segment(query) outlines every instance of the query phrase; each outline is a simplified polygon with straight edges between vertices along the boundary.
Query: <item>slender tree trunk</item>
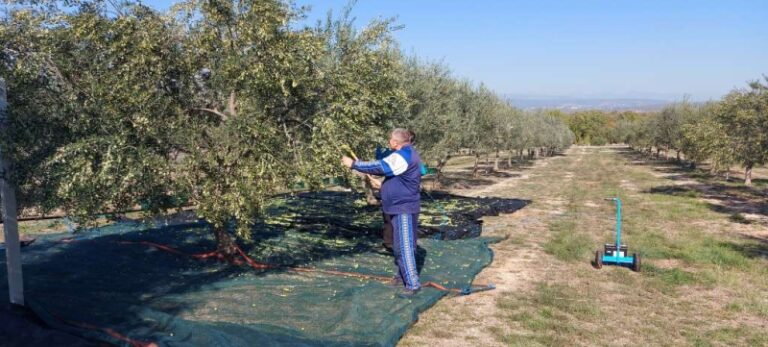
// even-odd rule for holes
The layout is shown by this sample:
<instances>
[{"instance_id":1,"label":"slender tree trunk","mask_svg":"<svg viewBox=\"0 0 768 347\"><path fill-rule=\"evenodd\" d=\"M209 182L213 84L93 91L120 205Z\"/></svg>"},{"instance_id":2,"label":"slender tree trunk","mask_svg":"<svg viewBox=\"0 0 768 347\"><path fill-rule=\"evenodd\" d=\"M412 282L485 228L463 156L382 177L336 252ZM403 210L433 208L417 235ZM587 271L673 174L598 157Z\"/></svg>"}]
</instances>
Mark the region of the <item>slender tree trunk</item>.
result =
<instances>
[{"instance_id":1,"label":"slender tree trunk","mask_svg":"<svg viewBox=\"0 0 768 347\"><path fill-rule=\"evenodd\" d=\"M676 150L676 159L677 163L681 163L681 159L680 150Z\"/></svg>"},{"instance_id":2,"label":"slender tree trunk","mask_svg":"<svg viewBox=\"0 0 768 347\"><path fill-rule=\"evenodd\" d=\"M507 160L507 164L510 169L512 167L512 163L513 159L514 151L510 150L509 153Z\"/></svg>"},{"instance_id":3,"label":"slender tree trunk","mask_svg":"<svg viewBox=\"0 0 768 347\"><path fill-rule=\"evenodd\" d=\"M477 178L478 176L480 156L480 154L476 152L475 155L475 159L472 175L473 178Z\"/></svg>"},{"instance_id":4,"label":"slender tree trunk","mask_svg":"<svg viewBox=\"0 0 768 347\"><path fill-rule=\"evenodd\" d=\"M747 187L752 185L752 172L754 164L752 163L747 163L745 167L745 179L744 183Z\"/></svg>"},{"instance_id":5,"label":"slender tree trunk","mask_svg":"<svg viewBox=\"0 0 768 347\"><path fill-rule=\"evenodd\" d=\"M442 185L441 181L443 177L443 172L444 166L448 163L446 162L450 159L450 155L445 155L444 157L438 160L438 163L436 169L436 175L435 180L433 186L433 188L440 188Z\"/></svg>"},{"instance_id":6,"label":"slender tree trunk","mask_svg":"<svg viewBox=\"0 0 768 347\"><path fill-rule=\"evenodd\" d=\"M493 169L495 171L499 171L499 167L500 155L499 150L496 150L495 159Z\"/></svg>"}]
</instances>

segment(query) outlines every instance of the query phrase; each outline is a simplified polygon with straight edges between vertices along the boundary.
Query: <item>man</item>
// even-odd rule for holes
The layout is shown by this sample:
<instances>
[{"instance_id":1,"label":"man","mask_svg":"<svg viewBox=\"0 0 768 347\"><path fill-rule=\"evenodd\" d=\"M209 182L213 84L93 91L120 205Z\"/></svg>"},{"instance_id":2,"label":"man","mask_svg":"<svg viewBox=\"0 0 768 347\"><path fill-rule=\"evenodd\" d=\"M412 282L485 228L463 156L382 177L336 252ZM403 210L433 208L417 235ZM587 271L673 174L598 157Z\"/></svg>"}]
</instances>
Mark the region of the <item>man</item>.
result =
<instances>
[{"instance_id":1,"label":"man","mask_svg":"<svg viewBox=\"0 0 768 347\"><path fill-rule=\"evenodd\" d=\"M382 245L388 252L393 252L393 229L390 215L382 211L383 219L384 223L382 235L383 241ZM393 153L394 153L394 150L388 147L386 148L382 148L377 144L375 155L376 160L381 160ZM381 189L381 182L377 180L370 180L371 186L377 190ZM412 147L415 143L415 133L409 130L409 142ZM426 168L422 162L420 165L420 172L423 177L426 173Z\"/></svg>"},{"instance_id":2,"label":"man","mask_svg":"<svg viewBox=\"0 0 768 347\"><path fill-rule=\"evenodd\" d=\"M398 128L391 132L389 138L389 146L394 152L380 160L370 161L356 161L346 156L342 157L342 164L346 167L367 174L377 175L386 177L381 186L382 209L385 215L385 223L390 223L393 234L393 251L397 268L395 282L404 286L406 295L414 295L421 287L417 270L416 259L416 241L418 222L418 215L420 211L420 191L421 173L420 156L411 144L412 133L405 129Z\"/></svg>"}]
</instances>

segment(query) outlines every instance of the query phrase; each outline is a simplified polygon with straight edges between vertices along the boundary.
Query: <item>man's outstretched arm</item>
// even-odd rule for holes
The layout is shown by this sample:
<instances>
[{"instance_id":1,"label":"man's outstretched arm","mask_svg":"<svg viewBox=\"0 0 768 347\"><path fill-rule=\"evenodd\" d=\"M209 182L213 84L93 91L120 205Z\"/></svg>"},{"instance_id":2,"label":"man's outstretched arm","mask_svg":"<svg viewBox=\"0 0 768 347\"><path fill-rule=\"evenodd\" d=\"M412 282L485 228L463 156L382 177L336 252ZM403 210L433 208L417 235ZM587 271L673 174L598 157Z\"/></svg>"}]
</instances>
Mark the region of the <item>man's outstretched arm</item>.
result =
<instances>
[{"instance_id":1,"label":"man's outstretched arm","mask_svg":"<svg viewBox=\"0 0 768 347\"><path fill-rule=\"evenodd\" d=\"M397 176L405 172L408 166L407 161L398 153L394 153L381 160L367 161L362 161L358 160L353 162L351 168L363 173L389 177Z\"/></svg>"}]
</instances>

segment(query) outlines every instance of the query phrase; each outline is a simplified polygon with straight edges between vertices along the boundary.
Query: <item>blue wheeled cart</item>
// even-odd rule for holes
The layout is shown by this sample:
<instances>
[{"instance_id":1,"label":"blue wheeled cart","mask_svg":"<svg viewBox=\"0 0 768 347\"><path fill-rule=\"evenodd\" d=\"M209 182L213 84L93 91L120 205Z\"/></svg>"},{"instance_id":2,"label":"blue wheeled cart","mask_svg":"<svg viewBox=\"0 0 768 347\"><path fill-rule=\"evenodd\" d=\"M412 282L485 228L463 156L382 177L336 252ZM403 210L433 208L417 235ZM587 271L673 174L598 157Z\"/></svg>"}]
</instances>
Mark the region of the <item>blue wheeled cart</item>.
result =
<instances>
[{"instance_id":1,"label":"blue wheeled cart","mask_svg":"<svg viewBox=\"0 0 768 347\"><path fill-rule=\"evenodd\" d=\"M604 200L614 201L616 205L616 236L614 244L605 244L603 252L597 250L595 253L595 266L598 270L604 265L608 265L623 266L631 268L634 271L639 272L641 263L639 255L635 252L632 256L628 256L628 249L627 245L621 244L621 208L622 206L620 198L607 198Z\"/></svg>"}]
</instances>

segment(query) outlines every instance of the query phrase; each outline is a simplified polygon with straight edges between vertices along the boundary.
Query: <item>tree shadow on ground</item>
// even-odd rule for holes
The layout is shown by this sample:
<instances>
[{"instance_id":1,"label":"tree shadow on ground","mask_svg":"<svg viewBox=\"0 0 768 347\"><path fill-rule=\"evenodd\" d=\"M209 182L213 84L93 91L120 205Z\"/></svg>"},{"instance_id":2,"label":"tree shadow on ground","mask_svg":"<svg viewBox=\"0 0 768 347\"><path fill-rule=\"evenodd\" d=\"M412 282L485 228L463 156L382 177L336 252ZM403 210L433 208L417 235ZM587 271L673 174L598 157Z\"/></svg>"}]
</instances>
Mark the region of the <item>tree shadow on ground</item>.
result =
<instances>
[{"instance_id":1,"label":"tree shadow on ground","mask_svg":"<svg viewBox=\"0 0 768 347\"><path fill-rule=\"evenodd\" d=\"M768 259L768 238L751 235L742 235L743 239L748 242L744 243L725 242L724 245L729 248L740 253L749 258L757 258Z\"/></svg>"},{"instance_id":2,"label":"tree shadow on ground","mask_svg":"<svg viewBox=\"0 0 768 347\"><path fill-rule=\"evenodd\" d=\"M529 170L534 166L537 161L549 158L565 156L564 152L557 152L548 157L544 157L538 156L530 159L527 155L521 158L516 156L513 157L511 165L507 157L500 157L499 164L499 170L494 170L493 165L493 161L487 162L483 159L478 165L478 173L477 177L473 177L474 165L464 165L457 168L454 166L452 170L443 170L441 181L441 186L435 188L435 175L423 177L422 182L425 187L450 190L451 189L470 189L495 183L497 179L513 178L523 176L518 172Z\"/></svg>"},{"instance_id":3,"label":"tree shadow on ground","mask_svg":"<svg viewBox=\"0 0 768 347\"><path fill-rule=\"evenodd\" d=\"M755 186L749 187L735 181L727 181L722 177L710 175L707 171L700 168L694 169L687 166L681 166L673 162L648 160L645 164L641 163L645 157L639 152L630 151L624 154L633 165L645 165L650 166L652 170L667 179L678 183L653 187L643 192L651 194L660 194L703 199L709 208L716 212L729 215L732 221L744 223L752 223L751 219L743 217L746 215L756 216L759 223L768 223L768 189L760 188L766 180L761 178L755 179Z\"/></svg>"},{"instance_id":4,"label":"tree shadow on ground","mask_svg":"<svg viewBox=\"0 0 768 347\"><path fill-rule=\"evenodd\" d=\"M646 191L646 193L688 197L704 199L710 209L716 212L731 215L732 220L744 223L748 223L748 219L743 219L744 214L768 217L768 196L764 193L748 187L742 187L717 184L698 183L696 184L687 184L671 185L654 187ZM742 215L742 217L735 216Z\"/></svg>"},{"instance_id":5,"label":"tree shadow on ground","mask_svg":"<svg viewBox=\"0 0 768 347\"><path fill-rule=\"evenodd\" d=\"M44 322L38 317L29 308L8 304L10 305L0 305L0 340L3 346L46 347L55 346L82 347L95 347L114 346L110 344L87 340L77 336L61 331L53 329Z\"/></svg>"},{"instance_id":6,"label":"tree shadow on ground","mask_svg":"<svg viewBox=\"0 0 768 347\"><path fill-rule=\"evenodd\" d=\"M517 172L509 172L504 170L509 170L522 171L530 169L532 166L514 165L511 167L501 166L499 171L493 170L492 166L479 165L478 176L474 177L472 173L472 167L463 167L459 170L444 171L440 181L441 185L439 188L448 190L453 189L470 189L493 184L498 180L523 176ZM436 177L433 175L422 178L422 183L424 187L434 187Z\"/></svg>"},{"instance_id":7,"label":"tree shadow on ground","mask_svg":"<svg viewBox=\"0 0 768 347\"><path fill-rule=\"evenodd\" d=\"M495 183L492 179L484 178L472 178L471 173L467 174L459 173L445 173L440 182L440 189L470 189L478 187L485 186ZM427 178L422 181L422 184L426 187L433 187L435 183L434 178Z\"/></svg>"}]
</instances>

